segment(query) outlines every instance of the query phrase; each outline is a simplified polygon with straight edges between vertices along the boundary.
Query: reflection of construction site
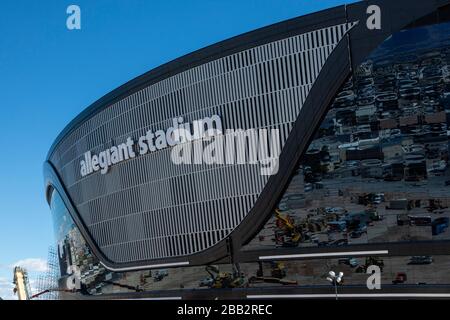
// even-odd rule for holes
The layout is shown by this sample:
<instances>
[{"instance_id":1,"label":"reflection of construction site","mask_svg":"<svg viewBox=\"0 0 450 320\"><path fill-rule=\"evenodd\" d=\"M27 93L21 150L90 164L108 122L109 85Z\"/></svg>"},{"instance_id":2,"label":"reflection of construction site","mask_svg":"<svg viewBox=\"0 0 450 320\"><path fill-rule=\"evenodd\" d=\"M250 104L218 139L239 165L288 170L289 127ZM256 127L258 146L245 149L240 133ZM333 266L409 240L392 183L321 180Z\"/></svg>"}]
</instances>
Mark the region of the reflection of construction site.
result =
<instances>
[{"instance_id":1,"label":"reflection of construction site","mask_svg":"<svg viewBox=\"0 0 450 320\"><path fill-rule=\"evenodd\" d=\"M450 238L448 231L450 213L449 206L450 198L436 199L424 199L425 195L403 194L355 194L347 192L347 196L341 196L337 199L329 196L321 199L311 200L305 208L285 209L284 211L277 209L274 216L259 234L245 249L250 250L278 247L317 246L340 246L352 244L409 241L441 240ZM337 203L340 206L328 206Z\"/></svg>"},{"instance_id":2,"label":"reflection of construction site","mask_svg":"<svg viewBox=\"0 0 450 320\"><path fill-rule=\"evenodd\" d=\"M380 268L382 285L446 285L450 285L450 275L447 271L450 266L450 256L426 256L408 257L353 257L330 259L245 263L238 265L218 265L168 269L125 273L105 274L105 276L114 278L114 280L98 281L98 291L91 296L119 293L148 292L164 290L200 290L211 291L212 298L216 289L231 289L289 287L327 286L326 276L330 270L344 273L344 280L341 286L365 286L368 276L366 272L368 267L375 265ZM66 298L75 298L79 293L66 293Z\"/></svg>"},{"instance_id":3,"label":"reflection of construction site","mask_svg":"<svg viewBox=\"0 0 450 320\"><path fill-rule=\"evenodd\" d=\"M448 166L449 154L450 92L450 24L442 24L432 29L441 41L433 43L426 39L420 45L405 39L414 39L416 33L427 32L427 28L409 30L394 36L379 48L355 73L354 77L348 81L337 96L300 163L272 218L256 238L248 245L246 249L260 249L272 247L302 247L327 246L336 247L351 244L437 240L450 239L448 228L450 216L450 171ZM402 42L402 50L394 50L399 47L396 41Z\"/></svg>"},{"instance_id":4,"label":"reflection of construction site","mask_svg":"<svg viewBox=\"0 0 450 320\"><path fill-rule=\"evenodd\" d=\"M330 270L341 271L345 274L343 285L365 285L368 275L366 274L368 266L375 265L381 268L383 284L397 285L422 283L433 284L450 284L450 274L446 271L450 266L450 256L386 257L351 257L331 259L288 261L272 261L236 264L226 264L128 272L119 273L106 270L98 261L89 249L74 224L59 248L59 253L62 277L60 284L60 297L70 299L85 297L93 297L119 293L156 292L163 290L210 290L213 298L216 289L234 289L257 288L261 289L277 287L284 288L288 287L319 286L327 285L326 276ZM386 220L385 215L392 216L393 227L409 229L403 234L415 234L410 229L418 228L432 231L433 227L429 225L429 221L422 221L415 218L415 210L424 210L440 216L437 212L444 211L447 203L440 201L421 202L418 209L419 201L391 201L387 198L381 200L382 207L372 204L380 199L376 196L366 195L354 198L352 205L358 208L369 208L364 218L351 215L352 219L360 223L351 223L349 228L357 228L366 218L369 224L376 224ZM329 233L330 229L329 223L347 215L344 210L334 207L319 209L314 213L304 209L298 211L308 213L304 222L281 211L276 211L276 217L272 223L272 232L267 239L258 239L259 245L265 241L291 246L296 244L301 245L314 242L314 234ZM75 290L64 290L68 280L75 277L81 281ZM338 225L331 223L331 234L343 233ZM402 218L401 212L409 212L407 221Z\"/></svg>"}]
</instances>

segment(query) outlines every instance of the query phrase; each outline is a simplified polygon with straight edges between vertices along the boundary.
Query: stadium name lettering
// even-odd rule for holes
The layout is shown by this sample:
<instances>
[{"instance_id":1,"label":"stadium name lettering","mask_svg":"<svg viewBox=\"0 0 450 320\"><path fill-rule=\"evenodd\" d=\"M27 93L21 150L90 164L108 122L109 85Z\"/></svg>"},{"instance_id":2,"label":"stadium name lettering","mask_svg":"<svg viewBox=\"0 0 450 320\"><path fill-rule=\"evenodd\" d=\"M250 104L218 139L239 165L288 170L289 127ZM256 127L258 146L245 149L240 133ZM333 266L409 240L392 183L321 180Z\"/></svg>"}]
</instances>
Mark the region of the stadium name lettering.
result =
<instances>
[{"instance_id":1,"label":"stadium name lettering","mask_svg":"<svg viewBox=\"0 0 450 320\"><path fill-rule=\"evenodd\" d=\"M147 131L145 135L141 136L137 141L130 137L123 143L109 148L97 154L93 154L90 150L84 154L84 159L80 162L81 168L81 176L84 177L99 171L103 174L107 174L111 166L115 165L127 160L132 159L140 155L144 155L183 143L190 142L201 139L208 135L209 136L222 133L222 122L220 116L214 114L213 116L193 121L192 123L184 123L183 117L173 118L172 121L173 126L168 128L167 130Z\"/></svg>"}]
</instances>

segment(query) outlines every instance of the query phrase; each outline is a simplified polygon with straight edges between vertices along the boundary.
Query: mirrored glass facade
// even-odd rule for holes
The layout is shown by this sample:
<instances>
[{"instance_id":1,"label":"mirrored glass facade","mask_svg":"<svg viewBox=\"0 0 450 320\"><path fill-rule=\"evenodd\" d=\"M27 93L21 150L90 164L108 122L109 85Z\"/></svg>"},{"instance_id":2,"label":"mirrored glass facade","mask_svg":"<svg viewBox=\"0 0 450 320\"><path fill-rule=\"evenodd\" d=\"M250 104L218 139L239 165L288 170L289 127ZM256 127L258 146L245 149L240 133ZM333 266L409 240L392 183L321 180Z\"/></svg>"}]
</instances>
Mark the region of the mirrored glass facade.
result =
<instances>
[{"instance_id":1,"label":"mirrored glass facade","mask_svg":"<svg viewBox=\"0 0 450 320\"><path fill-rule=\"evenodd\" d=\"M316 133L278 206L278 211L254 240L248 245L247 249L282 247L337 247L358 244L450 240L449 222L450 218L450 171L448 167L449 154L450 76L450 24L444 23L425 27L406 30L395 34L384 42L359 68L338 94Z\"/></svg>"},{"instance_id":2,"label":"mirrored glass facade","mask_svg":"<svg viewBox=\"0 0 450 320\"><path fill-rule=\"evenodd\" d=\"M314 287L326 290L330 289L326 280L329 269L345 273L345 280L342 287L355 286L364 289L368 278L367 267L371 265L378 265L381 270L381 283L383 287L390 286L397 288L410 285L431 285L450 286L450 275L447 271L450 267L450 256L420 257L352 257L295 261L284 261L245 263L238 265L240 275L236 276L236 267L229 264L128 272L119 273L106 270L92 253L73 222L60 196L54 191L51 206L56 232L61 277L59 281L60 288L66 290L60 294L61 299L112 298L125 298L132 293L134 297L157 296L166 291L174 294L198 297L199 292L204 293L203 298L221 297L224 288L235 288L250 293L264 293L267 288L281 288L290 290Z\"/></svg>"},{"instance_id":3,"label":"mirrored glass facade","mask_svg":"<svg viewBox=\"0 0 450 320\"><path fill-rule=\"evenodd\" d=\"M335 293L326 278L330 270L344 273L343 292L368 293L367 282L370 266L379 266L383 292L415 292L439 290L450 294L450 170L449 166L450 108L450 22L450 4L435 18L436 6L424 2L410 8L422 20L410 21L403 17L386 22L382 30L368 30L364 23L365 2L341 7L274 25L210 47L156 69L132 81L96 102L68 126L52 147L45 165L47 196L52 211L60 270L61 298L140 298L237 299L259 294ZM169 147L130 158L110 166L103 174L97 170L83 175L79 165L125 141L140 140L152 131L167 128L181 119L188 124L198 119L209 119L213 116L220 118L225 129L280 129L281 150L278 175L266 176L249 164L178 165L171 161ZM380 0L381 8L392 8L393 2Z\"/></svg>"}]
</instances>

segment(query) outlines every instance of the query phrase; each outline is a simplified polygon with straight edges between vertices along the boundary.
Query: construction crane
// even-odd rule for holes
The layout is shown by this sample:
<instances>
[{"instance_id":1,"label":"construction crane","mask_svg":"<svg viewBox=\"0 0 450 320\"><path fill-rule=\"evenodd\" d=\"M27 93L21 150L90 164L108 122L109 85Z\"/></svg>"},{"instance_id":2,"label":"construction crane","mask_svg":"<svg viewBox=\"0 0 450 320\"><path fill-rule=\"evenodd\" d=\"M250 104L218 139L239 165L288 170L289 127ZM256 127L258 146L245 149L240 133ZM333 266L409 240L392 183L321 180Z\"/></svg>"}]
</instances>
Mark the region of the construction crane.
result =
<instances>
[{"instance_id":1,"label":"construction crane","mask_svg":"<svg viewBox=\"0 0 450 320\"><path fill-rule=\"evenodd\" d=\"M46 271L41 273L36 276L33 294L29 299L50 300L59 300L59 292L62 292L64 290L59 290L58 280L60 272L58 255L55 247L49 247Z\"/></svg>"},{"instance_id":2,"label":"construction crane","mask_svg":"<svg viewBox=\"0 0 450 320\"><path fill-rule=\"evenodd\" d=\"M276 232L276 238L277 242L282 242L283 246L288 247L296 247L302 239L302 231L300 226L295 226L293 219L288 216L283 216L279 209L275 209L275 216L277 220L277 227L281 229L281 232Z\"/></svg>"},{"instance_id":3,"label":"construction crane","mask_svg":"<svg viewBox=\"0 0 450 320\"><path fill-rule=\"evenodd\" d=\"M54 247L50 247L47 263L47 270L38 276L37 280L35 280L36 284L35 290L39 293L32 294L29 281L28 273L24 268L17 266L14 269L14 276L13 283L15 286L13 290L15 295L17 294L19 300L27 300L36 299L43 296L48 300L53 299L57 299L57 292L73 292L75 291L59 289L57 280L59 269L58 258Z\"/></svg>"},{"instance_id":4,"label":"construction crane","mask_svg":"<svg viewBox=\"0 0 450 320\"><path fill-rule=\"evenodd\" d=\"M209 265L205 267L206 272L210 275L212 280L208 287L213 288L233 288L244 287L248 285L246 280L242 273L236 271L232 274L228 272L220 272L219 267L213 265Z\"/></svg>"},{"instance_id":5,"label":"construction crane","mask_svg":"<svg viewBox=\"0 0 450 320\"><path fill-rule=\"evenodd\" d=\"M16 266L14 269L14 278L13 282L15 286L14 289L14 294L18 294L18 300L29 300L30 298L30 287L29 282L28 275L27 271L23 268Z\"/></svg>"}]
</instances>

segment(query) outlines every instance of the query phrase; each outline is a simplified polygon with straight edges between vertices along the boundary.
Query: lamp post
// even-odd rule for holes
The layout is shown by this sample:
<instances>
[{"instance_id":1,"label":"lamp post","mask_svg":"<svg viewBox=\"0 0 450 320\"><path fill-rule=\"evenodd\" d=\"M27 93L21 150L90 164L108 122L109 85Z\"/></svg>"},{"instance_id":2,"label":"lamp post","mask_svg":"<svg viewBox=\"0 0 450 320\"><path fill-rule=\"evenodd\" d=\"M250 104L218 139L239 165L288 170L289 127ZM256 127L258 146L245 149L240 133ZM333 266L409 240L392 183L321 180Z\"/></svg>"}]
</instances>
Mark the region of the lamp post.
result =
<instances>
[{"instance_id":1,"label":"lamp post","mask_svg":"<svg viewBox=\"0 0 450 320\"><path fill-rule=\"evenodd\" d=\"M333 271L330 271L328 275L327 279L333 286L334 284L336 300L338 300L338 293L337 288L338 284L342 282L342 279L344 275L343 272L339 272L339 274L335 275L337 274Z\"/></svg>"}]
</instances>

